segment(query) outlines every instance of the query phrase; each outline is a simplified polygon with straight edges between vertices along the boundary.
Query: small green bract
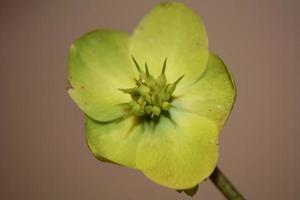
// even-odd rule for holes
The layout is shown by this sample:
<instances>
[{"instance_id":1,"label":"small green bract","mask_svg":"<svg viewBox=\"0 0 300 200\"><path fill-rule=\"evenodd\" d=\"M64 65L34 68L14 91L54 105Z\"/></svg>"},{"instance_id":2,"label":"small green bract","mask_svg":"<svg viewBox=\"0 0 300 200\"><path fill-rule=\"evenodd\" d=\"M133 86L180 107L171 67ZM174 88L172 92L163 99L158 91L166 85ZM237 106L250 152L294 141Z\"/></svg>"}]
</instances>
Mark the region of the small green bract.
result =
<instances>
[{"instance_id":1,"label":"small green bract","mask_svg":"<svg viewBox=\"0 0 300 200\"><path fill-rule=\"evenodd\" d=\"M131 36L124 32L109 30L98 30L88 33L76 40L70 49L68 60L68 79L70 83L69 95L85 114L87 139L88 146L97 159L139 170L156 183L173 189L182 190L195 187L212 173L218 160L218 140L219 134L232 108L236 95L234 82L232 77L222 60L208 49L208 42L205 28L201 20L196 14L181 3L162 3L157 6L147 15L142 20Z\"/></svg>"}]
</instances>

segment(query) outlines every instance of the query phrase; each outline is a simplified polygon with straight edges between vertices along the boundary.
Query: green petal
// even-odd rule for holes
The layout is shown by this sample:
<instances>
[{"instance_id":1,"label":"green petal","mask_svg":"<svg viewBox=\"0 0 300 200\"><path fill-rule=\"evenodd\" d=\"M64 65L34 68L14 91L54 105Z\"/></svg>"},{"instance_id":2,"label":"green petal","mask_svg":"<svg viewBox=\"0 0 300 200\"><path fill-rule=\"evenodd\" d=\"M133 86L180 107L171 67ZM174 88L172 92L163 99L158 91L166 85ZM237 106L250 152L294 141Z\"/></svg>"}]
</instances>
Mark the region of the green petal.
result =
<instances>
[{"instance_id":1,"label":"green petal","mask_svg":"<svg viewBox=\"0 0 300 200\"><path fill-rule=\"evenodd\" d=\"M131 101L130 100L130 96L119 91L118 88L129 87L134 84L133 80L134 76L134 72L132 72L132 65L128 49L129 36L125 33L121 32L105 30L99 30L89 33L80 38L71 46L68 59L68 77L71 87L68 92L77 105L88 115L93 118L100 121L107 121L115 119L123 115L124 111L119 104Z\"/></svg>"},{"instance_id":2,"label":"green petal","mask_svg":"<svg viewBox=\"0 0 300 200\"><path fill-rule=\"evenodd\" d=\"M154 129L152 123L135 121L138 118L132 117L122 120L106 123L96 121L86 116L86 123L87 143L94 156L100 160L110 162L124 166L141 170L145 175L155 182L164 186L175 189L187 189L193 187L209 176L215 167L218 157L218 131L215 125L207 119L192 113L185 113L177 112L173 110L171 114L173 121L163 116Z\"/></svg>"},{"instance_id":3,"label":"green petal","mask_svg":"<svg viewBox=\"0 0 300 200\"><path fill-rule=\"evenodd\" d=\"M195 186L210 175L215 168L218 157L218 131L215 125L210 121L198 115L192 113L171 111L172 120L162 116L159 122L154 129L147 129L140 143L137 153L137 159L136 157L137 166L145 175L155 182L170 188L177 189L187 189Z\"/></svg>"},{"instance_id":4,"label":"green petal","mask_svg":"<svg viewBox=\"0 0 300 200\"><path fill-rule=\"evenodd\" d=\"M181 3L161 3L156 7L143 19L135 30L130 42L130 49L131 53L139 63L147 62L151 73L157 76L160 74L165 58L168 59L167 63L166 76L170 82L174 81L182 75L186 74L179 87L181 87L194 81L202 74L206 66L208 56L207 37L204 25L199 17L191 10Z\"/></svg>"},{"instance_id":5,"label":"green petal","mask_svg":"<svg viewBox=\"0 0 300 200\"><path fill-rule=\"evenodd\" d=\"M128 167L132 168L136 168L136 150L143 133L141 125L137 125L134 117L130 117L126 119L108 123L104 123L98 122L86 116L86 124L87 142L90 149L96 158L103 161L107 161L119 164Z\"/></svg>"},{"instance_id":6,"label":"green petal","mask_svg":"<svg viewBox=\"0 0 300 200\"><path fill-rule=\"evenodd\" d=\"M207 68L205 72L198 82L188 89L185 90L183 94L176 93L179 98L175 99L172 103L177 109L191 112L196 113L213 121L218 127L220 129L223 127L225 122L228 117L233 106L236 95L236 91L234 81L232 76L226 66L221 59L217 56L211 53L208 61Z\"/></svg>"}]
</instances>

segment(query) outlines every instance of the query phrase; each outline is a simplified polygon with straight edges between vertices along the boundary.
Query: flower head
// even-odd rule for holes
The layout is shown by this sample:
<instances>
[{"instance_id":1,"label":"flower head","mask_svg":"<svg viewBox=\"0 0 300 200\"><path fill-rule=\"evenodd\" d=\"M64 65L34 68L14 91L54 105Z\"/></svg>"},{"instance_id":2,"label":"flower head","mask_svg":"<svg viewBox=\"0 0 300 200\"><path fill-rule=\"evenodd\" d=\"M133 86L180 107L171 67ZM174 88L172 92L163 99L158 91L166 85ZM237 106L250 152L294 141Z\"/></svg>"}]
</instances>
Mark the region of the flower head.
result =
<instances>
[{"instance_id":1,"label":"flower head","mask_svg":"<svg viewBox=\"0 0 300 200\"><path fill-rule=\"evenodd\" d=\"M70 50L68 61L68 79L71 86L68 91L71 97L86 115L86 129L88 146L94 155L102 161L107 161L131 168L138 169L154 182L173 189L185 189L193 187L210 175L216 166L218 155L218 136L232 108L235 97L235 87L232 76L221 59L209 51L205 28L200 18L181 3L162 3L155 7L140 23L131 36L124 32L108 30L98 30L88 33L75 41Z\"/></svg>"}]
</instances>

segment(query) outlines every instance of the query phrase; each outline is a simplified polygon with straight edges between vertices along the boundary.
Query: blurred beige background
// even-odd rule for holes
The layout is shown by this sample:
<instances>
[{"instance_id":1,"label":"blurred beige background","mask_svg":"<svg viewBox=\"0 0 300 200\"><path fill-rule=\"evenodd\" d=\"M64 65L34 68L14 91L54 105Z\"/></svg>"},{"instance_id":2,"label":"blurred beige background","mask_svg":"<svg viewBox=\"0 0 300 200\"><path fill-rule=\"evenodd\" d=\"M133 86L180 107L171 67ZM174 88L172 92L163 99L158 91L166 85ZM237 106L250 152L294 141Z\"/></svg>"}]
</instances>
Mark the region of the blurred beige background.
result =
<instances>
[{"instance_id":1,"label":"blurred beige background","mask_svg":"<svg viewBox=\"0 0 300 200\"><path fill-rule=\"evenodd\" d=\"M132 170L98 162L89 152L85 142L83 122L83 115L66 94L66 59L69 46L73 40L81 35L98 27L119 29L131 31L143 15L159 1L121 1L97 0L75 1L68 0L36 1L2 1L0 3L0 107L1 111L0 120L0 200L67 200L97 200L181 200L190 198L174 191L155 185L138 172ZM222 0L198 1L184 1L202 17L207 27L211 50L219 54L230 67L236 79L238 88L238 96L235 108L221 136L221 155L219 166L248 199L261 200L277 199L292 200L300 199L300 163L299 158L300 130L300 54L299 38L300 1L284 0L256 0L250 1ZM193 199L218 200L225 199L210 182L201 183L198 193Z\"/></svg>"}]
</instances>

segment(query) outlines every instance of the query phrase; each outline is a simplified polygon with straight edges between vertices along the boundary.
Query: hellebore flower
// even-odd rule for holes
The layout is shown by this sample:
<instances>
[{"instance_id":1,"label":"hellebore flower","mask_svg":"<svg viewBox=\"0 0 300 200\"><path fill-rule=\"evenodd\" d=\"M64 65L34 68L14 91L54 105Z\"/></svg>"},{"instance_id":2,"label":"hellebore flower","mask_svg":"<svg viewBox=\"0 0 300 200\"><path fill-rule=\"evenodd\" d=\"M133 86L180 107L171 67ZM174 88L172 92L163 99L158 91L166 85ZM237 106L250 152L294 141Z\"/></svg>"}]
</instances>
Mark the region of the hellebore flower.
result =
<instances>
[{"instance_id":1,"label":"hellebore flower","mask_svg":"<svg viewBox=\"0 0 300 200\"><path fill-rule=\"evenodd\" d=\"M86 115L86 125L87 143L94 156L100 160L117 164L139 170L154 182L172 189L182 190L194 187L209 176L216 166L218 158L218 140L219 134L232 108L236 94L234 82L232 77L222 60L208 49L208 42L205 28L200 18L192 11L180 3L161 3L152 10L140 23L131 36L124 32L108 30L98 30L88 33L76 40L70 49L68 60L68 79L70 83L69 95Z\"/></svg>"}]
</instances>

